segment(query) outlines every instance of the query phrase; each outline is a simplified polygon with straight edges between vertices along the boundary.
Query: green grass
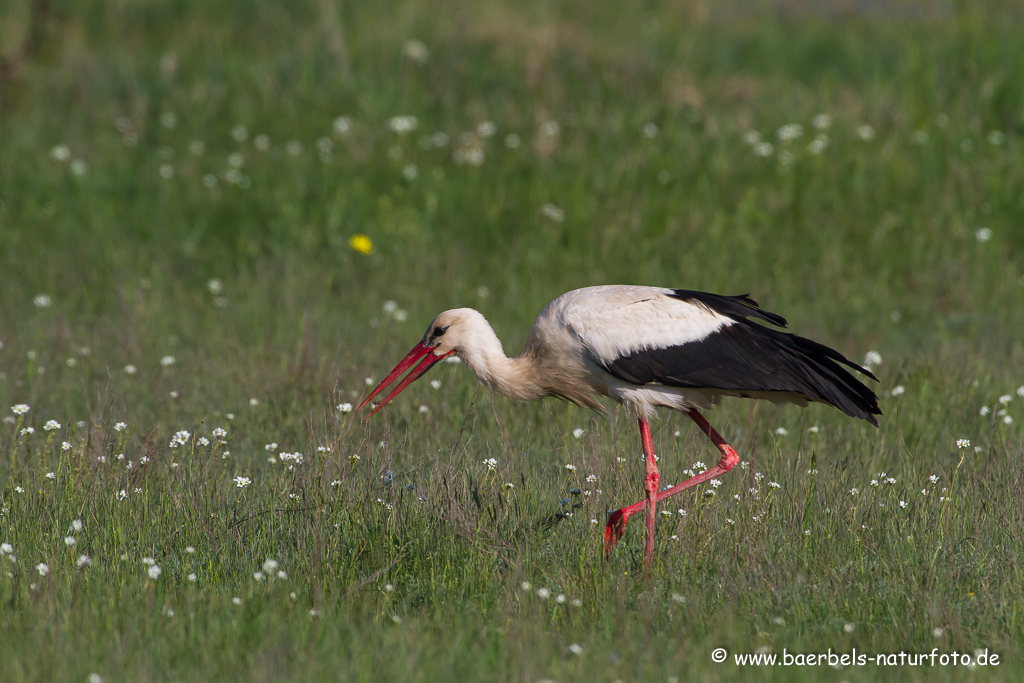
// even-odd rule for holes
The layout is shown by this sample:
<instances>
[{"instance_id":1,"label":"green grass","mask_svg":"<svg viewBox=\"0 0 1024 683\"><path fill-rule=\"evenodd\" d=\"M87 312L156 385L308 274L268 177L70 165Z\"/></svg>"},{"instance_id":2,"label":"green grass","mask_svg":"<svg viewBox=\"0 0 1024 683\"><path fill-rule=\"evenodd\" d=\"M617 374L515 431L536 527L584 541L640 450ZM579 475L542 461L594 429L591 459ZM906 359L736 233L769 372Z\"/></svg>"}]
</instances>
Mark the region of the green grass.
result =
<instances>
[{"instance_id":1,"label":"green grass","mask_svg":"<svg viewBox=\"0 0 1024 683\"><path fill-rule=\"evenodd\" d=\"M317 680L1020 680L1023 674L1024 395L1024 85L1024 28L1016 3L911 4L852 12L842 3L621 4L603 0L583 3L181 3L15 2L0 15L0 140L0 410L0 539L14 554L0 559L0 680ZM411 348L436 312L469 304L486 314L512 354L545 303L574 287L619 282L749 293L797 330L857 359L878 350L883 414L879 430L830 410L727 401L707 416L750 466L727 474L713 498L691 491L662 506L651 576L643 575L643 526L635 520L610 560L600 553L605 513L641 497L642 462L634 422L620 411L608 421L555 401L517 406L480 388L464 367L442 364L370 422L335 407L358 400ZM997 667L737 667L732 653L851 651L870 653L991 650L1002 658ZM717 450L679 415L665 414L653 429L665 484L683 480L693 461L717 462ZM402 136L388 126L393 116L415 116L417 129ZM288 578L254 578L269 557ZM348 245L356 233L373 240L369 256ZM804 132L786 143L776 131L796 122ZM711 662L714 647L728 648L728 663ZM182 447L167 446L180 429L191 435ZM282 452L304 454L290 470ZM143 557L162 569L152 580ZM883 471L896 482L871 486ZM383 312L392 300L407 316Z\"/></svg>"}]
</instances>

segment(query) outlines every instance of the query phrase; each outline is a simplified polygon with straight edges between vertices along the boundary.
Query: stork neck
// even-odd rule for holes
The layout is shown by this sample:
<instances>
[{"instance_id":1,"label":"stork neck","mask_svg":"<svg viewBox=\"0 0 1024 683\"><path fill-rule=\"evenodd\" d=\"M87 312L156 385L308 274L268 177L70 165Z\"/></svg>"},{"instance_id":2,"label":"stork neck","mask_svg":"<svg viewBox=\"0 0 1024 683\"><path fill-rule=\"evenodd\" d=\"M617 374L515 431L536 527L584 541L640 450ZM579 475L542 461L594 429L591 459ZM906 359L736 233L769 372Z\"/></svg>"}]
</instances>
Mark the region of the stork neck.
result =
<instances>
[{"instance_id":1,"label":"stork neck","mask_svg":"<svg viewBox=\"0 0 1024 683\"><path fill-rule=\"evenodd\" d=\"M524 354L511 358L506 356L498 339L489 325L486 330L479 330L473 345L459 354L462 360L484 385L490 389L515 400L526 401L536 399L546 395L535 379L533 357Z\"/></svg>"}]
</instances>

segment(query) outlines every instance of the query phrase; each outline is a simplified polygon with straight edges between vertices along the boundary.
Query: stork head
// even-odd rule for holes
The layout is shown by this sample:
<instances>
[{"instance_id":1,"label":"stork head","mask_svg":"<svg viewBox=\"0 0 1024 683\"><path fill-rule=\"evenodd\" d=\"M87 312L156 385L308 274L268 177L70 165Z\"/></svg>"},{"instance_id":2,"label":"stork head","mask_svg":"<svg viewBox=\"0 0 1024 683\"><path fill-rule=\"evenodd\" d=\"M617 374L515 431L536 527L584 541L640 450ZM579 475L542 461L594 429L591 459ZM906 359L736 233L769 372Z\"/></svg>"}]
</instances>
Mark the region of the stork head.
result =
<instances>
[{"instance_id":1,"label":"stork head","mask_svg":"<svg viewBox=\"0 0 1024 683\"><path fill-rule=\"evenodd\" d=\"M422 345L431 349L436 356L444 357L453 353L464 360L473 355L473 351L478 347L486 344L492 339L496 340L493 330L482 314L472 308L460 308L445 311L438 315L428 327L421 341Z\"/></svg>"},{"instance_id":2,"label":"stork head","mask_svg":"<svg viewBox=\"0 0 1024 683\"><path fill-rule=\"evenodd\" d=\"M488 323L479 312L468 308L448 310L438 315L428 327L422 339L364 400L357 410L362 408L409 368L413 368L405 378L371 411L370 415L374 414L410 384L424 374L436 363L453 354L463 358L471 354L479 344L497 340Z\"/></svg>"}]
</instances>

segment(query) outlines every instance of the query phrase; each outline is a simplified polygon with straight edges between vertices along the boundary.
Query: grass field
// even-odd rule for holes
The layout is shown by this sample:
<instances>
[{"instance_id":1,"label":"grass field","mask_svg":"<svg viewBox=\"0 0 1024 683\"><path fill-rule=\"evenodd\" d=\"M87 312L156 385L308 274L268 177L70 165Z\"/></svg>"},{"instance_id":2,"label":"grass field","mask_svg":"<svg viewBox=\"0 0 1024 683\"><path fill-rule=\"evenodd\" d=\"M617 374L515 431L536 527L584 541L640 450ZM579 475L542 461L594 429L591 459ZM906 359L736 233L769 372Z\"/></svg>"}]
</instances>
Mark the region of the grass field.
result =
<instances>
[{"instance_id":1,"label":"grass field","mask_svg":"<svg viewBox=\"0 0 1024 683\"><path fill-rule=\"evenodd\" d=\"M1024 189L1024 12L1019 3L755 3L485 2L14 2L0 8L0 545L0 681L359 681L1020 680L1024 674ZM651 576L644 575L642 523L634 521L610 560L600 550L606 511L639 500L643 470L634 422L620 411L608 420L554 400L520 406L485 392L463 366L441 364L370 422L348 411L412 347L436 312L459 305L480 308L513 354L543 305L569 288L621 282L750 294L798 331L862 361L872 352L883 414L879 430L829 409L727 401L707 415L745 460L713 493L690 491L662 507ZM999 665L740 667L733 654L852 652L996 652ZM665 485L717 460L717 451L683 416L666 414L653 430Z\"/></svg>"}]
</instances>

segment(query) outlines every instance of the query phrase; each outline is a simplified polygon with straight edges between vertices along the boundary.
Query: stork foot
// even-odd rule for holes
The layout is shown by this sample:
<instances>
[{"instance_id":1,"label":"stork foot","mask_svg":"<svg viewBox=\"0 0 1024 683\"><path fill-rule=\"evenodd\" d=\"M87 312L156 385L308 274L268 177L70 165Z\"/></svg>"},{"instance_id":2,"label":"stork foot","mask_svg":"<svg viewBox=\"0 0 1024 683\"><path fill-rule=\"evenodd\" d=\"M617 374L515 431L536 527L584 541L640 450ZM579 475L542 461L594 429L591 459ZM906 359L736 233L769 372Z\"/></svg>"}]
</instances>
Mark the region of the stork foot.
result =
<instances>
[{"instance_id":1,"label":"stork foot","mask_svg":"<svg viewBox=\"0 0 1024 683\"><path fill-rule=\"evenodd\" d=\"M622 509L610 513L604 535L604 549L606 558L609 557L615 545L621 538L624 534L625 523L627 519Z\"/></svg>"},{"instance_id":2,"label":"stork foot","mask_svg":"<svg viewBox=\"0 0 1024 683\"><path fill-rule=\"evenodd\" d=\"M610 513L605 532L605 556L608 557L617 542L624 536L625 524L629 517L646 507L646 501L641 501L635 504Z\"/></svg>"},{"instance_id":3,"label":"stork foot","mask_svg":"<svg viewBox=\"0 0 1024 683\"><path fill-rule=\"evenodd\" d=\"M608 523L604 525L604 556L608 558L611 554L611 550L615 545L623 536L626 531L626 518L623 514L623 510L616 510L608 516Z\"/></svg>"}]
</instances>

